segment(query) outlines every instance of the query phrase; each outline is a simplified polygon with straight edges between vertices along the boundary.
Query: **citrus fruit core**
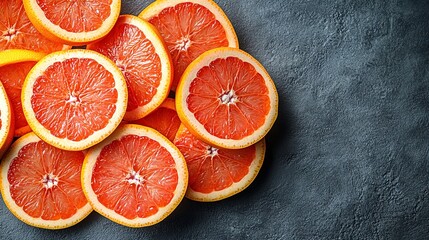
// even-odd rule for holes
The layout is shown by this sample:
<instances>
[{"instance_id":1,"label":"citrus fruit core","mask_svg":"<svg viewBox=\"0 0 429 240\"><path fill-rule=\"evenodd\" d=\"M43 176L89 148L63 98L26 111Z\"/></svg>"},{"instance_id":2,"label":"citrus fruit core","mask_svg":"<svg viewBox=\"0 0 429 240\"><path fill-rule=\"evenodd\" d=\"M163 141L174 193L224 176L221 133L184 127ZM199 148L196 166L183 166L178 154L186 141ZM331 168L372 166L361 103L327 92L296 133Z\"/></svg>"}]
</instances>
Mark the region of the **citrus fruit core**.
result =
<instances>
[{"instance_id":1,"label":"citrus fruit core","mask_svg":"<svg viewBox=\"0 0 429 240\"><path fill-rule=\"evenodd\" d=\"M66 138L73 141L77 141L85 139L97 131L104 128L115 113L118 94L115 88L115 83L113 75L95 60L87 58L71 58L60 62L56 62L47 68L42 75L38 77L34 83L31 103L37 120L55 136L59 138ZM87 71L81 72L74 69L86 69ZM55 113L52 112L52 106L55 106Z\"/></svg>"}]
</instances>

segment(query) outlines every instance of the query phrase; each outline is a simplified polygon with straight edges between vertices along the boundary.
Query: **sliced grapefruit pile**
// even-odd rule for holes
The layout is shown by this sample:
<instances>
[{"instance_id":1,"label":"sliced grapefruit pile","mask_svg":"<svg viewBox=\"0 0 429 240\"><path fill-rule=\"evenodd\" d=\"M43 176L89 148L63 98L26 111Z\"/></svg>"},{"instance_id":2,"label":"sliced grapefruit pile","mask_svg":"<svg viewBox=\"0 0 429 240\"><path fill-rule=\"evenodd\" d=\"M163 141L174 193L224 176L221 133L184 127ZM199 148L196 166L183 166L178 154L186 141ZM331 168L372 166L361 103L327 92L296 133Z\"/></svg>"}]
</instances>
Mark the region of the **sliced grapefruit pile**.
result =
<instances>
[{"instance_id":1,"label":"sliced grapefruit pile","mask_svg":"<svg viewBox=\"0 0 429 240\"><path fill-rule=\"evenodd\" d=\"M274 82L262 64L245 51L238 49L238 39L231 23L221 8L213 0L159 0L152 3L137 16L120 15L121 0L83 1L13 0L0 3L0 46L0 153L3 157L0 169L2 197L6 205L17 218L32 226L51 229L62 229L76 224L88 215L92 209L116 223L131 227L151 226L160 222L174 211L185 196L192 200L206 202L220 201L246 189L256 177L264 161L266 136L276 120L278 108L278 95ZM83 44L87 49L69 49Z\"/></svg>"}]
</instances>

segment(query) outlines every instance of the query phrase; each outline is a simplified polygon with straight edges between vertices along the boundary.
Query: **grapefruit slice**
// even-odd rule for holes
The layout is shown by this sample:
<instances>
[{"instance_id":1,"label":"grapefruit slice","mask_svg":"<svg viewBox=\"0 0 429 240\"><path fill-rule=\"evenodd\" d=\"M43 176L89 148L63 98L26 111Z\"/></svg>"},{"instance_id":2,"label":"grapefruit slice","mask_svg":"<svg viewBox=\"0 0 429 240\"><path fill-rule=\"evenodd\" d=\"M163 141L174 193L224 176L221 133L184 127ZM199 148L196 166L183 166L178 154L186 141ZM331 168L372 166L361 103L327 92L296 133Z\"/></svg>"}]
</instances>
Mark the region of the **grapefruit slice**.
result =
<instances>
[{"instance_id":1,"label":"grapefruit slice","mask_svg":"<svg viewBox=\"0 0 429 240\"><path fill-rule=\"evenodd\" d=\"M188 65L201 54L208 50L219 47L238 47L238 39L231 23L223 11L214 1L208 0L161 0L155 1L141 12L138 16L147 20L157 28L165 41L173 60L174 70L174 78L171 89L175 90L182 74Z\"/></svg>"},{"instance_id":2,"label":"grapefruit slice","mask_svg":"<svg viewBox=\"0 0 429 240\"><path fill-rule=\"evenodd\" d=\"M36 52L28 50L14 49L9 49L0 52L0 80L4 87L9 98L15 117L15 123L14 136L19 137L31 131L26 120L22 109L21 100L21 93L22 85L30 69L35 65L37 61L44 57L46 54L42 52Z\"/></svg>"},{"instance_id":3,"label":"grapefruit slice","mask_svg":"<svg viewBox=\"0 0 429 240\"><path fill-rule=\"evenodd\" d=\"M189 174L189 185L186 193L186 197L192 200L206 202L218 201L234 195L242 191L250 185L257 175L263 163L265 154L265 141L263 140L255 144L243 149L221 149L207 144L199 140L182 124L177 133L174 143L183 154L187 163Z\"/></svg>"},{"instance_id":4,"label":"grapefruit slice","mask_svg":"<svg viewBox=\"0 0 429 240\"><path fill-rule=\"evenodd\" d=\"M159 106L167 97L170 90L172 75L172 66L170 56L155 28L150 24L143 20L137 17L129 15L121 15L111 32L104 38L98 42L88 45L86 49L91 49L101 53L111 59L122 71L126 79L129 93L127 111L124 117L124 120L130 121L139 119L147 115Z\"/></svg>"},{"instance_id":5,"label":"grapefruit slice","mask_svg":"<svg viewBox=\"0 0 429 240\"><path fill-rule=\"evenodd\" d=\"M247 147L261 140L271 128L277 116L278 110L278 96L276 88L268 73L260 63L246 52L233 48L217 48L206 52L191 63L184 73L176 93L176 106L179 117L189 130L204 141L212 145L223 148L234 149Z\"/></svg>"},{"instance_id":6,"label":"grapefruit slice","mask_svg":"<svg viewBox=\"0 0 429 240\"><path fill-rule=\"evenodd\" d=\"M13 110L11 106L10 102L5 89L2 83L0 81L0 159L10 145L13 139L14 126L15 122Z\"/></svg>"},{"instance_id":7,"label":"grapefruit slice","mask_svg":"<svg viewBox=\"0 0 429 240\"><path fill-rule=\"evenodd\" d=\"M34 25L43 35L51 40L72 45L82 45L99 39L107 35L114 25L120 13L121 4L120 0L79 1L63 1L41 0L23 0L25 10L30 20Z\"/></svg>"},{"instance_id":8,"label":"grapefruit slice","mask_svg":"<svg viewBox=\"0 0 429 240\"><path fill-rule=\"evenodd\" d=\"M10 211L19 219L29 225L42 228L53 229L60 229L69 227L78 223L91 213L92 209L84 195L81 186L81 169L85 155L81 151L75 152L61 150L50 145L44 142L33 133L28 133L13 143L9 151L2 161L1 168L1 191L3 200Z\"/></svg>"},{"instance_id":9,"label":"grapefruit slice","mask_svg":"<svg viewBox=\"0 0 429 240\"><path fill-rule=\"evenodd\" d=\"M141 119L137 120L132 123L150 127L158 131L165 136L171 141L173 141L178 130L181 124L181 122L176 112L175 107L175 100L171 98L167 98L161 105L161 106L147 116Z\"/></svg>"},{"instance_id":10,"label":"grapefruit slice","mask_svg":"<svg viewBox=\"0 0 429 240\"><path fill-rule=\"evenodd\" d=\"M171 142L158 132L150 128L132 124L125 124L120 127L106 140L90 149L85 158L82 175L82 183L85 195L95 211L115 222L130 227L140 227L152 225L161 221L171 213L181 201L185 194L188 178L186 164L182 154Z\"/></svg>"},{"instance_id":11,"label":"grapefruit slice","mask_svg":"<svg viewBox=\"0 0 429 240\"><path fill-rule=\"evenodd\" d=\"M113 132L120 123L126 111L127 99L127 89L125 80L121 72L110 59L94 51L81 49L74 49L49 54L40 60L31 70L24 81L21 98L24 114L32 130L47 143L64 150L83 150L100 142Z\"/></svg>"},{"instance_id":12,"label":"grapefruit slice","mask_svg":"<svg viewBox=\"0 0 429 240\"><path fill-rule=\"evenodd\" d=\"M71 48L71 46L64 45L60 43L54 42L48 39L38 32L37 30L30 21L25 12L22 0L2 0L0 3L0 50L11 49L22 49L33 50L39 52L51 53L52 52Z\"/></svg>"}]
</instances>

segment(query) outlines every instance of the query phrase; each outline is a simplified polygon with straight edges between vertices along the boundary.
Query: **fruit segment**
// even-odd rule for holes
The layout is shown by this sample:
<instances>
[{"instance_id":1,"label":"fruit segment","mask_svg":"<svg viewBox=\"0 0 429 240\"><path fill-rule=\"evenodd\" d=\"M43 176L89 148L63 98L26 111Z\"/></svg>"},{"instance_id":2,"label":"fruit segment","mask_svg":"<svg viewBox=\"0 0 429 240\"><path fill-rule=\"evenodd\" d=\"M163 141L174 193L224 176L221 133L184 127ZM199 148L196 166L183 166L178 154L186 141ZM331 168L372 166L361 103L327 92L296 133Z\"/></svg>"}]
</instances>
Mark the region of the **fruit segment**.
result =
<instances>
[{"instance_id":1,"label":"fruit segment","mask_svg":"<svg viewBox=\"0 0 429 240\"><path fill-rule=\"evenodd\" d=\"M138 16L147 20L157 28L165 41L173 60L174 68L174 80L171 88L175 90L185 69L193 60L206 51L212 49L219 47L238 47L238 41L234 30L226 15L218 5L212 1L183 1L165 1L157 1L150 5Z\"/></svg>"},{"instance_id":2,"label":"fruit segment","mask_svg":"<svg viewBox=\"0 0 429 240\"><path fill-rule=\"evenodd\" d=\"M233 195L243 190L251 183L258 173L264 159L265 147L264 140L258 143L243 149L223 149L215 147L205 143L198 139L183 125L181 125L174 141L174 143L184 155L188 167L189 175L189 183L186 197L198 201L218 201Z\"/></svg>"},{"instance_id":3,"label":"fruit segment","mask_svg":"<svg viewBox=\"0 0 429 240\"><path fill-rule=\"evenodd\" d=\"M41 34L53 41L71 45L83 45L100 39L110 32L116 21L120 13L121 4L120 0L77 1L63 1L41 0L22 0L27 15L31 22Z\"/></svg>"},{"instance_id":4,"label":"fruit segment","mask_svg":"<svg viewBox=\"0 0 429 240\"><path fill-rule=\"evenodd\" d=\"M158 131L165 136L171 141L173 141L178 130L181 124L181 122L176 112L175 107L175 100L171 98L167 98L162 104L162 105L153 112L147 116L141 119L134 121L133 123L153 128Z\"/></svg>"}]
</instances>

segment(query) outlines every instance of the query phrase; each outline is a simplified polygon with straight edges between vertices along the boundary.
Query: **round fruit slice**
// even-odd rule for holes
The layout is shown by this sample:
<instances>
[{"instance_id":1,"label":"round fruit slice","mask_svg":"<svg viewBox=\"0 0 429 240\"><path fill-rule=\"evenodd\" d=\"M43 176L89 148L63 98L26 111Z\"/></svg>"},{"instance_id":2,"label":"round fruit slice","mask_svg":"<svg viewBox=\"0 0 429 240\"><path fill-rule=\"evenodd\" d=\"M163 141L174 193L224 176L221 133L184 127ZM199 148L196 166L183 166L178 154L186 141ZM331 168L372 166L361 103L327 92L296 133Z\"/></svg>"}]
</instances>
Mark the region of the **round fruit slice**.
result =
<instances>
[{"instance_id":1,"label":"round fruit slice","mask_svg":"<svg viewBox=\"0 0 429 240\"><path fill-rule=\"evenodd\" d=\"M210 202L225 199L242 191L250 185L257 175L263 163L265 154L265 141L263 140L253 145L243 149L220 149L207 144L199 140L183 125L181 125L174 141L175 144L184 155L188 167L189 175L189 185L186 193L186 197L195 201Z\"/></svg>"},{"instance_id":2,"label":"round fruit slice","mask_svg":"<svg viewBox=\"0 0 429 240\"><path fill-rule=\"evenodd\" d=\"M132 124L125 124L118 128L111 136L101 143L90 149L85 158L82 175L82 182L85 195L94 209L102 215L117 223L131 227L140 227L152 225L161 221L171 213L181 201L185 194L188 178L186 164L182 154L171 142L158 132L150 128Z\"/></svg>"},{"instance_id":3,"label":"round fruit slice","mask_svg":"<svg viewBox=\"0 0 429 240\"><path fill-rule=\"evenodd\" d=\"M82 191L81 184L81 169L84 158L83 152L74 152L61 150L50 145L44 142L33 133L28 133L13 143L9 151L2 161L1 170L1 191L4 202L11 212L19 219L29 225L49 229L62 229L76 224L85 218L92 210Z\"/></svg>"},{"instance_id":4,"label":"round fruit slice","mask_svg":"<svg viewBox=\"0 0 429 240\"><path fill-rule=\"evenodd\" d=\"M147 116L141 119L134 121L133 123L153 128L158 131L165 136L171 141L173 141L178 130L181 124L181 122L176 112L175 107L175 100L171 98L167 98L161 105L161 106Z\"/></svg>"},{"instance_id":5,"label":"round fruit slice","mask_svg":"<svg viewBox=\"0 0 429 240\"><path fill-rule=\"evenodd\" d=\"M21 91L23 83L30 69L35 65L37 61L44 57L47 54L40 52L36 52L28 50L14 49L10 49L8 50L0 51L0 80L6 90L8 96L15 116L15 124L14 135L18 137L31 131L26 120L22 109L21 98Z\"/></svg>"},{"instance_id":6,"label":"round fruit slice","mask_svg":"<svg viewBox=\"0 0 429 240\"><path fill-rule=\"evenodd\" d=\"M39 52L51 53L52 52L70 48L72 47L51 41L38 32L28 18L25 12L22 0L2 0L0 3L0 50L11 49L22 49L33 50Z\"/></svg>"},{"instance_id":7,"label":"round fruit slice","mask_svg":"<svg viewBox=\"0 0 429 240\"><path fill-rule=\"evenodd\" d=\"M82 45L99 39L107 35L114 25L120 13L121 1L119 0L80 1L63 1L41 0L23 0L25 10L30 20L41 33L48 38L55 41L72 45Z\"/></svg>"},{"instance_id":8,"label":"round fruit slice","mask_svg":"<svg viewBox=\"0 0 429 240\"><path fill-rule=\"evenodd\" d=\"M101 141L113 132L120 123L126 111L127 99L127 89L125 80L121 72L111 60L96 52L89 50L75 49L52 53L40 60L30 71L23 85L21 98L24 114L32 130L46 142L61 149L68 150L82 150L90 147Z\"/></svg>"},{"instance_id":9,"label":"round fruit slice","mask_svg":"<svg viewBox=\"0 0 429 240\"><path fill-rule=\"evenodd\" d=\"M5 89L2 83L0 81L0 159L6 150L7 150L11 143L13 139L14 126L15 122L13 110L11 106L10 102Z\"/></svg>"},{"instance_id":10,"label":"round fruit slice","mask_svg":"<svg viewBox=\"0 0 429 240\"><path fill-rule=\"evenodd\" d=\"M130 121L139 119L147 115L159 106L166 98L170 90L172 75L172 66L170 56L155 28L150 24L143 20L137 17L129 15L121 15L111 32L103 39L95 43L87 45L87 49L91 49L101 53L113 60L123 73L127 82L129 96L128 101L127 112L124 117L124 120Z\"/></svg>"},{"instance_id":11,"label":"round fruit slice","mask_svg":"<svg viewBox=\"0 0 429 240\"><path fill-rule=\"evenodd\" d=\"M174 77L172 89L175 90L182 74L188 65L201 54L208 50L219 47L238 47L238 40L234 28L225 14L219 6L214 1L208 0L160 0L154 2L142 11L139 16L140 17L147 20L157 28L167 45L173 60L174 70Z\"/></svg>"},{"instance_id":12,"label":"round fruit slice","mask_svg":"<svg viewBox=\"0 0 429 240\"><path fill-rule=\"evenodd\" d=\"M218 48L206 52L191 63L184 73L176 93L176 106L178 114L181 120L191 132L208 143L222 148L235 149L247 147L261 140L271 128L277 116L278 110L278 96L276 88L268 73L260 63L246 52L233 48Z\"/></svg>"}]
</instances>

